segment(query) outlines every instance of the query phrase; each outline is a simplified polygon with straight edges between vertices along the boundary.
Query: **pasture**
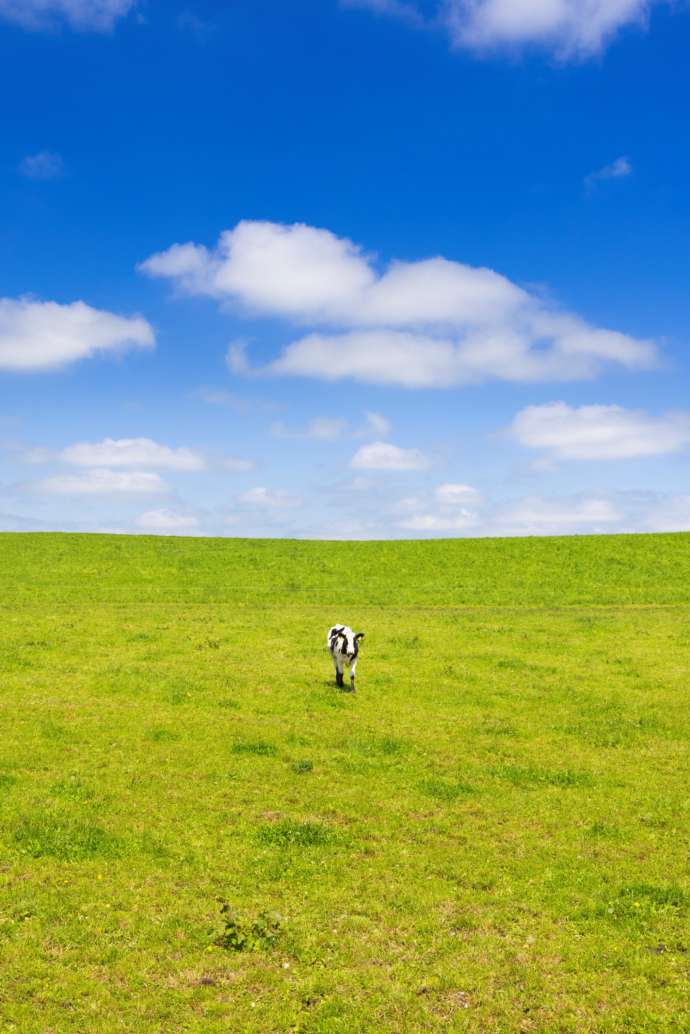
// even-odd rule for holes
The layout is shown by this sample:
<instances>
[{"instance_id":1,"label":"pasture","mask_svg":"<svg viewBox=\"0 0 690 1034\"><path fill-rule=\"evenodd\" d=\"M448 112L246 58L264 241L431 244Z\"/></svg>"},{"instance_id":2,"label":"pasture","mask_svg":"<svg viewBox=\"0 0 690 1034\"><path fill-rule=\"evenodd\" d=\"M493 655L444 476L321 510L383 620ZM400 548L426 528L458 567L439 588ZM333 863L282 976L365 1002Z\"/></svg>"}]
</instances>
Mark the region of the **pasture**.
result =
<instances>
[{"instance_id":1,"label":"pasture","mask_svg":"<svg viewBox=\"0 0 690 1034\"><path fill-rule=\"evenodd\" d=\"M337 544L332 543L60 535L0 535L0 894L0 1030L23 1032L416 1032L672 1032L689 1030L690 892L688 853L688 684L690 680L690 534L655 536ZM365 630L356 694L337 692L324 633L337 620Z\"/></svg>"}]
</instances>

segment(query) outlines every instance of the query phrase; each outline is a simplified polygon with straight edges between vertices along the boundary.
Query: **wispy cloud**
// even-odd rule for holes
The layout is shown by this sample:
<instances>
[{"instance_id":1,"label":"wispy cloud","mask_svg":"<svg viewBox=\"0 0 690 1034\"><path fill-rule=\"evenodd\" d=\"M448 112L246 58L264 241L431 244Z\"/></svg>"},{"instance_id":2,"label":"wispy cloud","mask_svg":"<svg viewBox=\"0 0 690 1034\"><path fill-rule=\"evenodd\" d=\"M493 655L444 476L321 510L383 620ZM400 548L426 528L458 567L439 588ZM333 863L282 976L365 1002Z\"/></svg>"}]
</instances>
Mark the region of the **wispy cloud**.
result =
<instances>
[{"instance_id":1,"label":"wispy cloud","mask_svg":"<svg viewBox=\"0 0 690 1034\"><path fill-rule=\"evenodd\" d=\"M159 534L177 534L194 531L199 527L199 519L193 515L180 513L169 509L148 510L140 515L134 520L135 527Z\"/></svg>"},{"instance_id":2,"label":"wispy cloud","mask_svg":"<svg viewBox=\"0 0 690 1034\"><path fill-rule=\"evenodd\" d=\"M379 437L388 434L391 429L391 422L382 414L367 411L364 420L361 424L354 425L345 418L319 416L312 419L302 428L293 428L281 421L274 421L270 428L275 437L288 438L303 438L327 441L341 440L347 438Z\"/></svg>"},{"instance_id":3,"label":"wispy cloud","mask_svg":"<svg viewBox=\"0 0 690 1034\"><path fill-rule=\"evenodd\" d=\"M257 487L239 495L238 501L242 506L257 509L287 509L301 506L303 501L300 497L281 490L271 490L265 487Z\"/></svg>"},{"instance_id":4,"label":"wispy cloud","mask_svg":"<svg viewBox=\"0 0 690 1034\"><path fill-rule=\"evenodd\" d=\"M39 31L53 28L63 23L78 31L110 32L118 20L126 15L136 6L137 0L0 0L0 18L16 24L28 30Z\"/></svg>"},{"instance_id":5,"label":"wispy cloud","mask_svg":"<svg viewBox=\"0 0 690 1034\"><path fill-rule=\"evenodd\" d=\"M598 183L610 180L614 180L628 177L632 172L632 165L629 159L625 156L621 156L611 163L605 166L588 174L584 179L585 188L589 192L593 191Z\"/></svg>"},{"instance_id":6,"label":"wispy cloud","mask_svg":"<svg viewBox=\"0 0 690 1034\"><path fill-rule=\"evenodd\" d=\"M601 52L622 29L632 26L644 27L652 8L663 0L578 0L438 0L434 3L422 5L404 0L340 0L343 7L366 7L374 12L400 18L417 27L438 28L448 33L452 46L481 54L504 50L513 51L525 48L537 48L550 53L559 61L584 60Z\"/></svg>"},{"instance_id":7,"label":"wispy cloud","mask_svg":"<svg viewBox=\"0 0 690 1034\"><path fill-rule=\"evenodd\" d=\"M262 222L243 222L222 234L215 250L194 244L175 245L145 261L139 268L148 275L170 279L178 288L191 294L211 296L224 304L234 302L245 314L276 317L316 328L289 344L279 357L258 372L283 376L312 377L328 381L351 379L378 385L443 388L495 379L526 382L584 379L596 376L610 363L637 370L655 365L656 346L616 331L594 327L576 315L559 310L489 268L474 267L440 257L411 262L394 261L381 273L357 245L328 231L300 224L284 225ZM251 373L244 342L232 344L227 361L235 375Z\"/></svg>"},{"instance_id":8,"label":"wispy cloud","mask_svg":"<svg viewBox=\"0 0 690 1034\"><path fill-rule=\"evenodd\" d=\"M42 151L24 157L18 166L18 170L22 176L28 179L40 181L47 181L61 177L64 172L64 163L62 158L59 154L49 151Z\"/></svg>"},{"instance_id":9,"label":"wispy cloud","mask_svg":"<svg viewBox=\"0 0 690 1034\"><path fill-rule=\"evenodd\" d=\"M177 19L177 25L179 29L189 32L199 40L203 40L212 32L214 27L212 22L204 19L191 10L185 9L178 14Z\"/></svg>"},{"instance_id":10,"label":"wispy cloud","mask_svg":"<svg viewBox=\"0 0 690 1034\"><path fill-rule=\"evenodd\" d=\"M236 392L232 392L222 388L202 387L193 392L192 396L197 398L209 405L223 407L241 414L248 414L254 412L268 413L277 411L282 407L272 399L250 396Z\"/></svg>"},{"instance_id":11,"label":"wispy cloud","mask_svg":"<svg viewBox=\"0 0 690 1034\"><path fill-rule=\"evenodd\" d=\"M105 469L94 469L78 475L57 475L36 483L34 488L41 493L53 495L153 495L167 493L168 487L158 474L150 472L122 472Z\"/></svg>"}]
</instances>

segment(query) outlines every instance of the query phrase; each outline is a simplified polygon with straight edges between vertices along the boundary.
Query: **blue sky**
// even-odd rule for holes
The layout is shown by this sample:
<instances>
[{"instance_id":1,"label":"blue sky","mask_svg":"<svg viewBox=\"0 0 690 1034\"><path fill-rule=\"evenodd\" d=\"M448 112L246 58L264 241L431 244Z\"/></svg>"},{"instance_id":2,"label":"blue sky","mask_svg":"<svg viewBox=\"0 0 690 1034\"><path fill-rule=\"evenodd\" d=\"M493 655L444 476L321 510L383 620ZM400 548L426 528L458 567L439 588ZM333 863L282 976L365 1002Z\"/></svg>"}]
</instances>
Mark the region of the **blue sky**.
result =
<instances>
[{"instance_id":1,"label":"blue sky","mask_svg":"<svg viewBox=\"0 0 690 1034\"><path fill-rule=\"evenodd\" d=\"M690 9L686 4L632 0L409 0L254 0L253 4L137 0L0 0L0 90L4 98L0 158L0 529L351 538L690 530L690 405L688 401L690 135L688 129Z\"/></svg>"}]
</instances>

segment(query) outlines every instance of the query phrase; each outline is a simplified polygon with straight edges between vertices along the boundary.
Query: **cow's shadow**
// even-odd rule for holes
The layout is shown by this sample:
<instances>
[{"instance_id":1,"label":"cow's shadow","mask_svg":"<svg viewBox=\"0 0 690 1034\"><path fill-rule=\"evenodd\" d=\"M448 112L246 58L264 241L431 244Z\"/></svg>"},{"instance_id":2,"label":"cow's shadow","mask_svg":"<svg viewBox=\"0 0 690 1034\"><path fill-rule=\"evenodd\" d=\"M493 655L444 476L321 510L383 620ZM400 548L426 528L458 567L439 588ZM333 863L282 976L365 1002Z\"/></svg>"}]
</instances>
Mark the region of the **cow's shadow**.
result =
<instances>
[{"instance_id":1,"label":"cow's shadow","mask_svg":"<svg viewBox=\"0 0 690 1034\"><path fill-rule=\"evenodd\" d=\"M337 685L333 679L329 679L327 680L323 680L322 685L327 688L336 690L338 693L348 695L356 692L356 690L351 689L349 685L345 685L341 687Z\"/></svg>"}]
</instances>

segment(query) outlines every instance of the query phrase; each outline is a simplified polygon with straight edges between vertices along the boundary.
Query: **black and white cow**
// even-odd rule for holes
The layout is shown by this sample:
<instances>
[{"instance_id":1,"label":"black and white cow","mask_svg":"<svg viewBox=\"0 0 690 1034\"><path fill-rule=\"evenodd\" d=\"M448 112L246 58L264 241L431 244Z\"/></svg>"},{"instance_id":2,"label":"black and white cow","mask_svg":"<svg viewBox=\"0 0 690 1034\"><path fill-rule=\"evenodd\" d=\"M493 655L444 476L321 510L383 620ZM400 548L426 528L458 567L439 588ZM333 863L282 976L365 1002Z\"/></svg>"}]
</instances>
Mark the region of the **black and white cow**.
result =
<instances>
[{"instance_id":1,"label":"black and white cow","mask_svg":"<svg viewBox=\"0 0 690 1034\"><path fill-rule=\"evenodd\" d=\"M359 642L364 636L364 632L353 633L352 629L345 625L339 624L330 628L327 638L327 644L335 665L337 686L341 688L344 686L343 677L343 669L346 665L350 670L350 690L355 691L355 673L359 649Z\"/></svg>"}]
</instances>

